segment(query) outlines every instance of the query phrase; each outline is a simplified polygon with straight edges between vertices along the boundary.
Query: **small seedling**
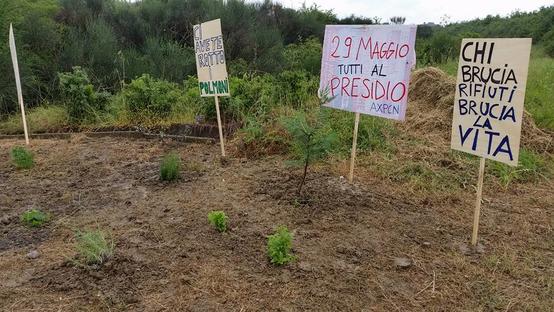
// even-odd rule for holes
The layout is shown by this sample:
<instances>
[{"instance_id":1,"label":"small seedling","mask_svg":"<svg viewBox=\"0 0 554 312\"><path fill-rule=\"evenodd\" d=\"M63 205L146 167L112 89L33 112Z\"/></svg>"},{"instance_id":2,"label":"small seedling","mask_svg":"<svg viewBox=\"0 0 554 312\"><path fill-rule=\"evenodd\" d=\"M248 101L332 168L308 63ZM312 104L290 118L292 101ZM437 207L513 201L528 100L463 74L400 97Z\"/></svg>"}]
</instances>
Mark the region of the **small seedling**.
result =
<instances>
[{"instance_id":1,"label":"small seedling","mask_svg":"<svg viewBox=\"0 0 554 312\"><path fill-rule=\"evenodd\" d=\"M33 167L34 165L34 155L24 147L16 146L11 151L11 157L13 162L17 169L29 169Z\"/></svg>"},{"instance_id":2,"label":"small seedling","mask_svg":"<svg viewBox=\"0 0 554 312\"><path fill-rule=\"evenodd\" d=\"M303 173L301 181L298 188L297 195L301 195L302 188L305 183L309 165L325 157L337 140L336 134L324 126L328 123L325 122L326 116L321 110L319 113L310 116L302 112L297 113L291 117L283 118L282 123L292 138L291 143L291 151L294 158L294 163L303 166Z\"/></svg>"},{"instance_id":3,"label":"small seedling","mask_svg":"<svg viewBox=\"0 0 554 312\"><path fill-rule=\"evenodd\" d=\"M90 265L100 265L109 259L113 254L114 248L114 244L112 240L100 230L93 231L77 232L76 234L76 239L77 241L76 248L81 258L84 259L85 264Z\"/></svg>"},{"instance_id":4,"label":"small seedling","mask_svg":"<svg viewBox=\"0 0 554 312\"><path fill-rule=\"evenodd\" d=\"M296 257L290 253L292 246L292 242L293 236L285 226L280 226L275 234L268 237L268 242L267 246L268 250L268 255L270 259L272 264L282 265L294 260Z\"/></svg>"},{"instance_id":5,"label":"small seedling","mask_svg":"<svg viewBox=\"0 0 554 312\"><path fill-rule=\"evenodd\" d=\"M21 215L21 221L26 225L30 227L40 227L50 220L50 218L48 214L37 209L32 209L25 212Z\"/></svg>"},{"instance_id":6,"label":"small seedling","mask_svg":"<svg viewBox=\"0 0 554 312\"><path fill-rule=\"evenodd\" d=\"M178 154L174 153L170 153L165 156L162 160L160 167L160 179L163 181L171 181L175 180L180 177L181 164L181 160Z\"/></svg>"},{"instance_id":7,"label":"small seedling","mask_svg":"<svg viewBox=\"0 0 554 312\"><path fill-rule=\"evenodd\" d=\"M211 211L208 215L208 219L211 224L220 232L225 232L227 229L227 222L228 218L224 212L222 211Z\"/></svg>"}]
</instances>

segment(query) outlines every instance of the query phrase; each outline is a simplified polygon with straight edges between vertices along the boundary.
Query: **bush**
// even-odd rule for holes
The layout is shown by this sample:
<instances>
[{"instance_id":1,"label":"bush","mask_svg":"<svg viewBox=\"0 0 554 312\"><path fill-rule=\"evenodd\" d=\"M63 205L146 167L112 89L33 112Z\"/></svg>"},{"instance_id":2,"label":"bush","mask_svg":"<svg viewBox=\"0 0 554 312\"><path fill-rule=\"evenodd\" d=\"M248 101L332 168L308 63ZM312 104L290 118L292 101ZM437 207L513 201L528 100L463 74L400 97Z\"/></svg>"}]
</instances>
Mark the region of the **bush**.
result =
<instances>
[{"instance_id":1,"label":"bush","mask_svg":"<svg viewBox=\"0 0 554 312\"><path fill-rule=\"evenodd\" d=\"M227 229L227 222L228 218L224 212L222 211L211 211L208 215L208 219L211 224L220 232L225 232Z\"/></svg>"},{"instance_id":2,"label":"bush","mask_svg":"<svg viewBox=\"0 0 554 312\"><path fill-rule=\"evenodd\" d=\"M113 255L114 247L115 247L113 241L109 238L101 230L78 232L76 236L77 243L76 248L81 258L84 259L85 264L90 265L99 265L105 262Z\"/></svg>"},{"instance_id":3,"label":"bush","mask_svg":"<svg viewBox=\"0 0 554 312\"><path fill-rule=\"evenodd\" d=\"M29 169L33 167L34 165L34 155L24 147L16 146L11 151L11 155L12 161L18 170L19 169Z\"/></svg>"},{"instance_id":4,"label":"bush","mask_svg":"<svg viewBox=\"0 0 554 312\"><path fill-rule=\"evenodd\" d=\"M105 110L110 94L106 92L96 92L86 72L79 67L73 67L73 71L66 73L58 73L63 101L65 103L70 123L75 124L79 124L85 121L94 122L98 120L100 113Z\"/></svg>"},{"instance_id":5,"label":"bush","mask_svg":"<svg viewBox=\"0 0 554 312\"><path fill-rule=\"evenodd\" d=\"M133 121L138 122L167 118L171 113L173 105L179 101L183 95L183 93L176 84L153 78L149 74L144 74L124 87L123 94Z\"/></svg>"},{"instance_id":6,"label":"bush","mask_svg":"<svg viewBox=\"0 0 554 312\"><path fill-rule=\"evenodd\" d=\"M280 226L275 234L269 236L267 246L268 255L271 261L271 263L279 265L287 264L287 263L296 259L290 252L292 248L292 242L293 236L285 226Z\"/></svg>"},{"instance_id":7,"label":"bush","mask_svg":"<svg viewBox=\"0 0 554 312\"><path fill-rule=\"evenodd\" d=\"M175 180L180 177L181 164L181 160L178 154L174 153L171 153L163 157L160 167L160 179L163 181L171 181Z\"/></svg>"},{"instance_id":8,"label":"bush","mask_svg":"<svg viewBox=\"0 0 554 312\"><path fill-rule=\"evenodd\" d=\"M32 209L23 213L20 218L22 222L26 225L30 227L40 227L49 221L50 217L48 214L37 209Z\"/></svg>"}]
</instances>

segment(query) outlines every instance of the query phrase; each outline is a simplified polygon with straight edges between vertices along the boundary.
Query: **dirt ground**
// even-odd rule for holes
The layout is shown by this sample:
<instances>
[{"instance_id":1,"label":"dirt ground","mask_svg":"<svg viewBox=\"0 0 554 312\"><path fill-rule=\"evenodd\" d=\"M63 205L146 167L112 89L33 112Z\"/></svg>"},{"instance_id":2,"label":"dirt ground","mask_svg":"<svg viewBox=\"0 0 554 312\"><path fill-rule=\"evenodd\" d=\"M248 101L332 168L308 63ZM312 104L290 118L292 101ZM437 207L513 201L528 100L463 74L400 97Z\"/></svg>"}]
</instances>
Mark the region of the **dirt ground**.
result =
<instances>
[{"instance_id":1,"label":"dirt ground","mask_svg":"<svg viewBox=\"0 0 554 312\"><path fill-rule=\"evenodd\" d=\"M28 171L16 171L9 160L9 149L22 141L0 140L0 311L552 311L554 307L554 280L553 183L545 180L502 188L485 186L480 231L481 253L464 253L464 245L470 238L475 197L473 188L439 197L409 193L399 184L372 174L371 168L360 169L354 186L339 176L346 173L345 162L328 163L309 173L305 199L298 200L294 195L301 171L291 169L280 155L252 160L231 157L228 163L221 164L218 145L177 143L172 141L113 138L90 138L78 135L69 140L35 140L32 144L37 166ZM105 229L115 240L115 254L106 264L96 268L76 267L71 260L76 256L74 236L77 229ZM297 260L282 267L271 266L266 255L266 239L280 225L286 225L294 234L294 250ZM178 151L185 165L181 179L173 184L158 181L159 160L167 151ZM52 222L40 229L29 229L19 222L20 213L35 206L52 214ZM220 235L206 220L210 210L224 210L230 218L230 230ZM393 260L403 256L413 262L408 268L398 268ZM37 259L29 259L26 254L35 249L41 254Z\"/></svg>"}]
</instances>

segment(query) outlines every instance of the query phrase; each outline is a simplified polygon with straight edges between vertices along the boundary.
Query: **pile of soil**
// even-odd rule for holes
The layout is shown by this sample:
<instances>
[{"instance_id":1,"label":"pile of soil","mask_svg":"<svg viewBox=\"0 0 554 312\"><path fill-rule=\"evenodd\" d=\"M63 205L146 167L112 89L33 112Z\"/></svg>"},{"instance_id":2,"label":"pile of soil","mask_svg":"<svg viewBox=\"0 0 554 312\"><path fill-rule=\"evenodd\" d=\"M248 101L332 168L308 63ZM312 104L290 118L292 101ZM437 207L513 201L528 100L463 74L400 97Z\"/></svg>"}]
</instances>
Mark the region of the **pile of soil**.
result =
<instances>
[{"instance_id":1,"label":"pile of soil","mask_svg":"<svg viewBox=\"0 0 554 312\"><path fill-rule=\"evenodd\" d=\"M407 115L406 122L400 127L415 137L426 138L429 143L438 146L449 146L451 132L456 83L455 78L451 77L441 70L433 67L429 67L414 71L411 78L410 88L409 92L410 98L410 102L407 109ZM538 128L529 113L525 110L522 126L522 137L521 141L523 147L539 153L550 152L554 152L554 134L545 131Z\"/></svg>"}]
</instances>

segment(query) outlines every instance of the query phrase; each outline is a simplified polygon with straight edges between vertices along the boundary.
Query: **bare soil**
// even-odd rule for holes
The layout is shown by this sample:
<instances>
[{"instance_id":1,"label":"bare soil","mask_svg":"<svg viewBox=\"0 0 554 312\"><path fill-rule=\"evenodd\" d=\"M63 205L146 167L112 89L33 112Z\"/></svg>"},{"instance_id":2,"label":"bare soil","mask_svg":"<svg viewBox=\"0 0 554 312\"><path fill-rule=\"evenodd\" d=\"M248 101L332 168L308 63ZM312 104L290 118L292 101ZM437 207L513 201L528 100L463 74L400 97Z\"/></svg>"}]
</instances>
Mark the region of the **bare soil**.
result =
<instances>
[{"instance_id":1,"label":"bare soil","mask_svg":"<svg viewBox=\"0 0 554 312\"><path fill-rule=\"evenodd\" d=\"M252 160L231 157L225 162L220 162L218 145L188 144L170 141L112 138L91 138L77 135L68 140L33 140L32 147L37 165L29 171L16 170L10 162L8 150L22 141L0 140L0 311L551 311L554 307L554 242L552 209L554 205L553 184L547 180L511 185L507 188L485 185L480 232L481 252L475 252L466 246L471 234L475 189L471 186L458 192L440 193L423 190L417 193L409 192L400 183L372 174L372 167L359 168L357 181L351 186L339 175L347 173L345 162L327 163L309 173L304 195L298 199L295 194L301 171L289 168L282 157L275 156ZM97 228L107 231L115 242L115 255L101 267L75 266L75 231ZM266 253L266 239L280 225L286 225L294 234L294 250L297 260L280 268L269 263ZM185 163L181 179L172 183L159 182L159 160L168 151L177 151ZM52 214L52 221L43 228L31 230L20 223L19 214L32 207L40 208ZM207 213L212 210L224 210L230 218L230 231L220 234L207 222ZM395 258L408 258L411 265L402 269L395 264ZM41 254L37 259L28 259L26 254L35 249Z\"/></svg>"}]
</instances>

